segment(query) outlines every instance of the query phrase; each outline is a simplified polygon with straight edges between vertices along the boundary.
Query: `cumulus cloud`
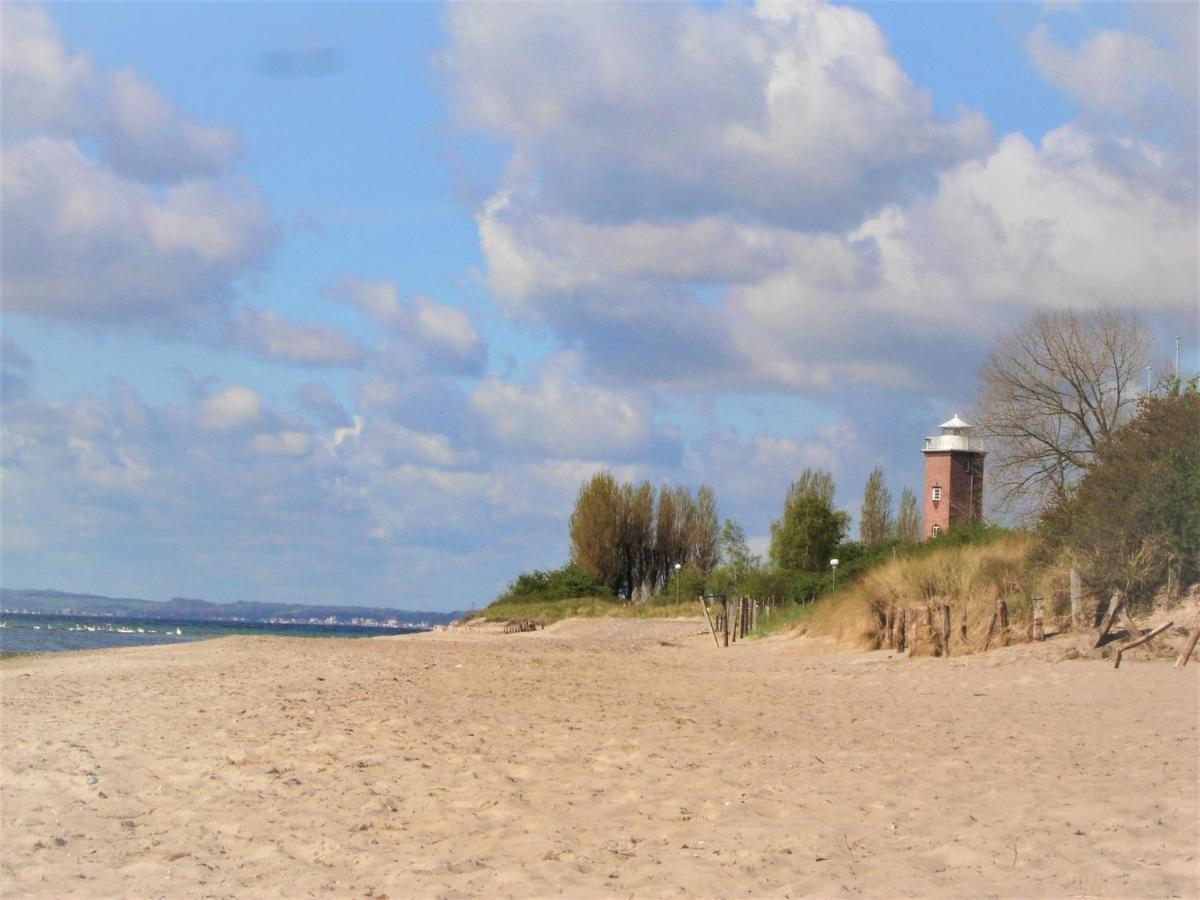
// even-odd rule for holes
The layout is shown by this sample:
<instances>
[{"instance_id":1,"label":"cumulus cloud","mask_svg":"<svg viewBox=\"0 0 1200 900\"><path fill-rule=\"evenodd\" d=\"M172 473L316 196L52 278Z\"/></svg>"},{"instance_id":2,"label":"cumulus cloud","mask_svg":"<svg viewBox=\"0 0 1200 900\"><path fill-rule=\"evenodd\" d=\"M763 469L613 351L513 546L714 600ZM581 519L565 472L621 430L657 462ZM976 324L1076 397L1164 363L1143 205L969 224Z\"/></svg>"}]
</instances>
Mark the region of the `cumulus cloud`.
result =
<instances>
[{"instance_id":1,"label":"cumulus cloud","mask_svg":"<svg viewBox=\"0 0 1200 900\"><path fill-rule=\"evenodd\" d=\"M241 274L258 266L274 235L265 211L247 186L211 180L189 180L159 192L85 157L72 142L51 138L35 138L3 149L2 182L4 216L2 285L8 310L60 318L181 328L224 310L231 298L234 282Z\"/></svg>"},{"instance_id":2,"label":"cumulus cloud","mask_svg":"<svg viewBox=\"0 0 1200 900\"><path fill-rule=\"evenodd\" d=\"M674 388L836 392L845 385L924 389L980 353L987 337L1033 306L1129 305L1168 316L1186 316L1198 302L1194 157L1125 128L1075 123L1050 131L1039 143L1013 133L996 144L966 138L969 115L954 126L936 120L891 57L873 24L860 12L812 3L710 10L681 6L591 9L585 14L533 5L517 12L455 8L447 64L461 121L510 140L514 153L500 185L476 213L486 284L508 317L544 327L583 355L583 370L606 381ZM1122 110L1143 101L1166 76L1157 44L1135 35L1103 34L1069 52L1038 30L1030 45L1067 82ZM847 120L902 149L899 169L854 168L860 151ZM710 124L723 134L748 131L762 140L741 142L737 162L721 160ZM718 25L731 50L707 67ZM820 188L803 183L812 162L830 177ZM792 121L823 142L816 151L793 133ZM836 216L819 208L825 189L840 203ZM941 144L944 154L924 152L951 133L965 139ZM1129 51L1129 72L1105 61ZM671 186L687 182L688 201L678 203ZM1194 90L1181 115L1195 112ZM670 126L660 139L653 122Z\"/></svg>"},{"instance_id":3,"label":"cumulus cloud","mask_svg":"<svg viewBox=\"0 0 1200 900\"><path fill-rule=\"evenodd\" d=\"M227 340L234 347L267 360L314 367L332 366L357 367L363 365L366 355L365 348L352 336L343 330L324 323L294 322L279 318L273 311L244 308L238 311L227 332Z\"/></svg>"},{"instance_id":4,"label":"cumulus cloud","mask_svg":"<svg viewBox=\"0 0 1200 900\"><path fill-rule=\"evenodd\" d=\"M153 181L173 181L192 176L209 176L221 173L238 153L238 143L232 131L222 127L198 125L186 119L164 96L130 70L97 70L87 55L70 51L48 13L41 7L8 5L4 9L0 56L0 107L6 139L43 135L89 141L98 147L101 157L124 176Z\"/></svg>"},{"instance_id":5,"label":"cumulus cloud","mask_svg":"<svg viewBox=\"0 0 1200 900\"><path fill-rule=\"evenodd\" d=\"M200 404L198 422L203 428L222 430L236 429L258 422L262 416L262 405L258 394L251 388L240 385L231 385L204 399Z\"/></svg>"},{"instance_id":6,"label":"cumulus cloud","mask_svg":"<svg viewBox=\"0 0 1200 900\"><path fill-rule=\"evenodd\" d=\"M330 297L360 310L394 338L394 344L384 349L382 355L394 365L458 374L475 374L481 370L486 359L486 345L467 313L458 308L418 294L407 301L401 299L395 284L386 280L369 280L348 276L342 278L326 292Z\"/></svg>"},{"instance_id":7,"label":"cumulus cloud","mask_svg":"<svg viewBox=\"0 0 1200 900\"><path fill-rule=\"evenodd\" d=\"M565 371L552 367L536 380L525 384L508 384L493 376L481 381L472 393L471 402L501 445L514 450L555 458L618 460L646 460L678 458L680 451L678 439L655 430L650 402L646 395L577 382Z\"/></svg>"},{"instance_id":8,"label":"cumulus cloud","mask_svg":"<svg viewBox=\"0 0 1200 900\"><path fill-rule=\"evenodd\" d=\"M1139 110L1151 92L1167 84L1171 79L1171 67L1167 54L1151 39L1143 35L1117 30L1105 30L1085 40L1075 50L1057 43L1044 23L1039 23L1027 39L1026 50L1040 74L1089 109L1105 113L1130 114Z\"/></svg>"},{"instance_id":9,"label":"cumulus cloud","mask_svg":"<svg viewBox=\"0 0 1200 900\"><path fill-rule=\"evenodd\" d=\"M935 117L929 95L913 86L888 52L885 40L867 15L846 7L798 2L704 9L684 4L459 5L447 14L451 43L443 60L458 121L513 144L512 182L538 185L533 204L539 209L576 211L597 222L729 214L815 229L843 226L931 181L938 168L973 155L988 145L989 131L982 118L967 112L949 123Z\"/></svg>"}]
</instances>

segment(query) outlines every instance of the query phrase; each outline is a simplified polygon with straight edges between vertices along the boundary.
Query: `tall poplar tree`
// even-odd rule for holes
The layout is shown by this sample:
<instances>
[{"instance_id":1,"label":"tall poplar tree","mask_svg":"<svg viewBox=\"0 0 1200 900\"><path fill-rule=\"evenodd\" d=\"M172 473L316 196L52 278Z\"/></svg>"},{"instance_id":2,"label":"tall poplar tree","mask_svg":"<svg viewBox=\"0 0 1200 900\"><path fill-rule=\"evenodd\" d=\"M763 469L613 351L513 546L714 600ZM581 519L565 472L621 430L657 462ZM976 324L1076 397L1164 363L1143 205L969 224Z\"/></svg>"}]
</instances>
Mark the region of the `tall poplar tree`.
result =
<instances>
[{"instance_id":1,"label":"tall poplar tree","mask_svg":"<svg viewBox=\"0 0 1200 900\"><path fill-rule=\"evenodd\" d=\"M917 497L911 489L905 487L902 491L899 503L899 508L896 525L896 538L902 544L914 544L920 542L922 516L918 503Z\"/></svg>"},{"instance_id":2,"label":"tall poplar tree","mask_svg":"<svg viewBox=\"0 0 1200 900\"><path fill-rule=\"evenodd\" d=\"M859 523L860 539L866 546L881 543L891 538L893 525L891 505L892 497L886 485L883 471L880 466L876 466L871 471L866 482Z\"/></svg>"}]
</instances>

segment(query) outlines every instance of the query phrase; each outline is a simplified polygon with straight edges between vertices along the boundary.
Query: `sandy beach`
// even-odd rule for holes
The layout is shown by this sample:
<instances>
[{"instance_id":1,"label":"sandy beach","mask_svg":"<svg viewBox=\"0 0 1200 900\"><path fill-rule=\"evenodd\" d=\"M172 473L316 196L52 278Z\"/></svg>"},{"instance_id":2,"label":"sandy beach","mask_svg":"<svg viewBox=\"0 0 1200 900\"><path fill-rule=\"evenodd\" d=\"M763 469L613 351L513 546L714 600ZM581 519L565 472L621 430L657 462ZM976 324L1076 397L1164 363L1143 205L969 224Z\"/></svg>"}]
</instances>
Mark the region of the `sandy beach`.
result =
<instances>
[{"instance_id":1,"label":"sandy beach","mask_svg":"<svg viewBox=\"0 0 1200 900\"><path fill-rule=\"evenodd\" d=\"M1181 671L1133 651L1116 671L1110 662L1005 651L967 659L897 659L887 653L843 653L802 640L747 641L718 653L699 621L568 621L536 633L505 636L457 632L368 640L229 638L194 644L8 659L0 663L3 702L0 891L5 897L82 897L841 896L1195 897L1200 893L1200 664Z\"/></svg>"}]
</instances>

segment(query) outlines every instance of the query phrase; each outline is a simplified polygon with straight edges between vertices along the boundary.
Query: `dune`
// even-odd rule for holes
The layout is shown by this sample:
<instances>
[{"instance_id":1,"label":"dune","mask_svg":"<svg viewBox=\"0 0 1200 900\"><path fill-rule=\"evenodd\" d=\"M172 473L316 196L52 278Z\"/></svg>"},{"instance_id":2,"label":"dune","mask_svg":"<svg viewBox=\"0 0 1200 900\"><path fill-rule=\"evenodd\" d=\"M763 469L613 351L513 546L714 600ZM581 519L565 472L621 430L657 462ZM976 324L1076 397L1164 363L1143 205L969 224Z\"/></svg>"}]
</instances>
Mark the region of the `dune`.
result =
<instances>
[{"instance_id":1,"label":"dune","mask_svg":"<svg viewBox=\"0 0 1200 900\"><path fill-rule=\"evenodd\" d=\"M1200 892L1200 664L1182 670L1133 650L1122 664L1005 653L958 659L901 659L882 652L837 652L804 640L751 640L717 652L701 621L609 620L567 621L538 632L508 636L467 631L365 640L236 637L191 644L7 659L1 662L0 894L15 897L399 897L932 896L1197 896Z\"/></svg>"}]
</instances>

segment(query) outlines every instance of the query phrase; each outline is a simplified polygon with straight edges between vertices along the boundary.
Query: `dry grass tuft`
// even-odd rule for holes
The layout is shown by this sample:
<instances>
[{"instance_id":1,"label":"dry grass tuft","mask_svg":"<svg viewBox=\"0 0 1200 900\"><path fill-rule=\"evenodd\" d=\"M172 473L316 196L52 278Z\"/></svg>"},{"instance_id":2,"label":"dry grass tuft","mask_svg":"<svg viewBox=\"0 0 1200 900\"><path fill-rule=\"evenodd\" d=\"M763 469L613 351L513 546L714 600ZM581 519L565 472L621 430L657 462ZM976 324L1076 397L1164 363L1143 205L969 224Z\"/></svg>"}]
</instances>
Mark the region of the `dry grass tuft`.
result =
<instances>
[{"instance_id":1,"label":"dry grass tuft","mask_svg":"<svg viewBox=\"0 0 1200 900\"><path fill-rule=\"evenodd\" d=\"M1004 598L1009 608L1011 632L1022 633L1032 618L1032 598L1042 590L1044 577L1027 559L1033 540L1027 535L1012 535L981 545L947 547L928 554L898 559L873 568L850 585L817 601L801 626L807 635L830 637L846 645L868 650L881 647L885 617L889 608L907 608L930 605L949 605L955 633L964 611L973 649L982 649L983 639L998 599Z\"/></svg>"}]
</instances>

